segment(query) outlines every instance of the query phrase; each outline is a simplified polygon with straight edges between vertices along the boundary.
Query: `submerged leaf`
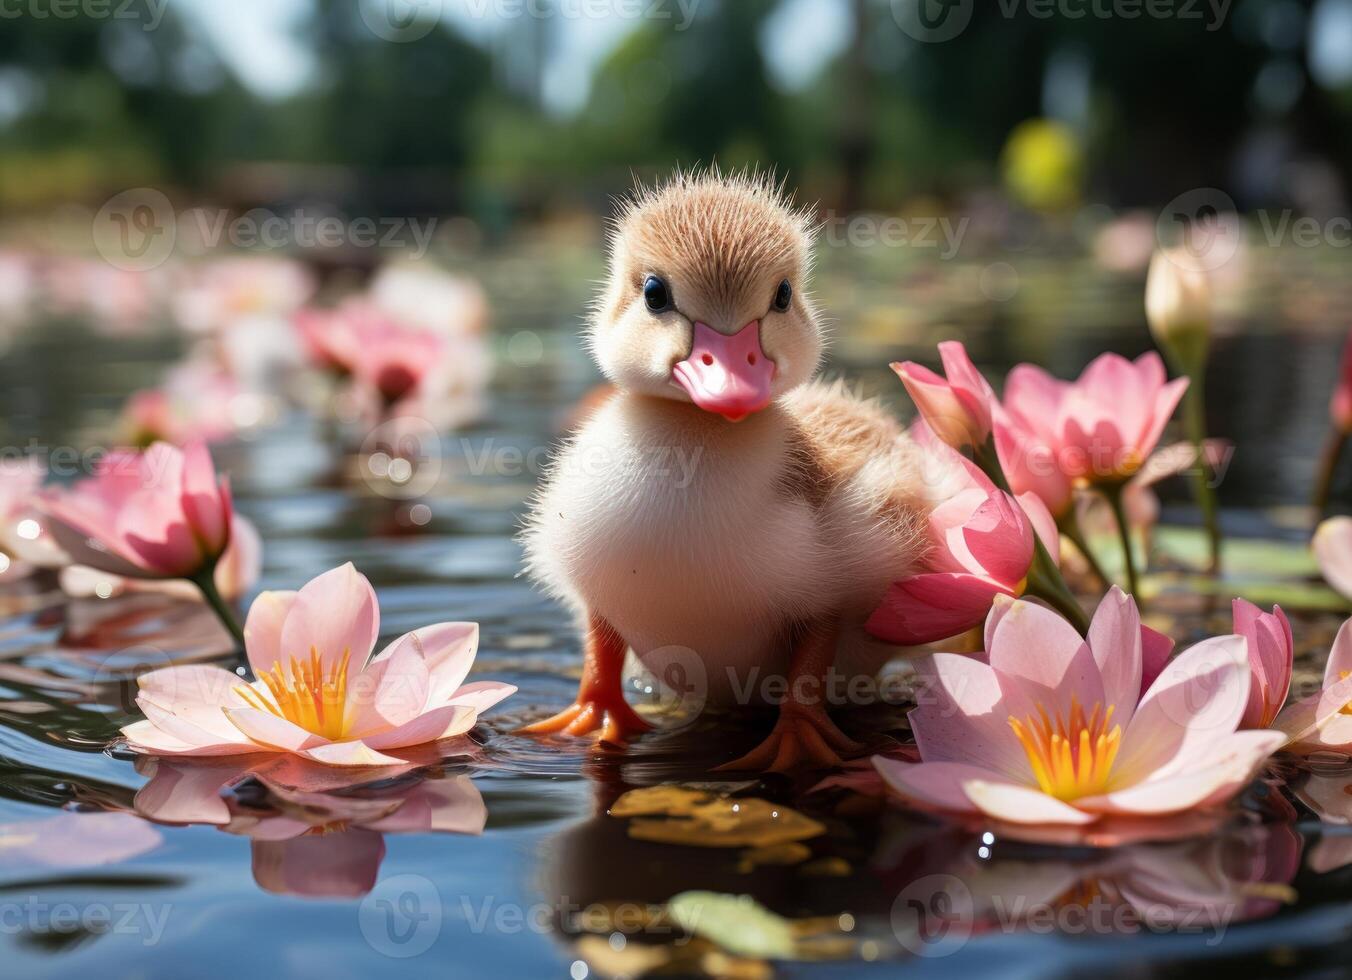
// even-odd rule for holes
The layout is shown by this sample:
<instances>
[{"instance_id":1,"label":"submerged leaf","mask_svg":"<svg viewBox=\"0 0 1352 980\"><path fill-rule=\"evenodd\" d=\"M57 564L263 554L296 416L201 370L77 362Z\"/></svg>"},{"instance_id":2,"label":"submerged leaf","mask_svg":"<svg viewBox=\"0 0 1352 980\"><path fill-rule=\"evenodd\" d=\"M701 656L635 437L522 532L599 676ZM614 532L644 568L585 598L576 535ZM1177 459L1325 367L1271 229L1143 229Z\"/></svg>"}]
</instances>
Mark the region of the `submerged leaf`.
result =
<instances>
[{"instance_id":1,"label":"submerged leaf","mask_svg":"<svg viewBox=\"0 0 1352 980\"><path fill-rule=\"evenodd\" d=\"M668 907L670 917L688 932L708 938L729 952L742 956L779 959L793 958L794 952L794 934L790 923L761 906L749 896L735 896L704 891L688 891L671 898Z\"/></svg>"}]
</instances>

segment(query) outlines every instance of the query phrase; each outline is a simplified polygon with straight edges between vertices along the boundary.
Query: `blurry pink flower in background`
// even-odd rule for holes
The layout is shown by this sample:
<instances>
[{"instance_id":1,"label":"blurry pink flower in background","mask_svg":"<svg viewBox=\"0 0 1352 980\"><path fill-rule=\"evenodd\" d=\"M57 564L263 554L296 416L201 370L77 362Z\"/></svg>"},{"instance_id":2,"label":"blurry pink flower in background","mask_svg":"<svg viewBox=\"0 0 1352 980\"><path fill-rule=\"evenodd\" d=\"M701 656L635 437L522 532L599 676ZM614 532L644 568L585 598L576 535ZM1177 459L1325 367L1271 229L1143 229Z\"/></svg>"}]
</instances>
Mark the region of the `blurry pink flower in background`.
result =
<instances>
[{"instance_id":1,"label":"blurry pink flower in background","mask_svg":"<svg viewBox=\"0 0 1352 980\"><path fill-rule=\"evenodd\" d=\"M284 320L308 301L315 291L314 277L303 263L282 256L240 255L206 261L184 270L184 281L177 290L172 302L173 317L181 327L192 333L212 333L225 331L246 318L256 316L275 317Z\"/></svg>"},{"instance_id":2,"label":"blurry pink flower in background","mask_svg":"<svg viewBox=\"0 0 1352 980\"><path fill-rule=\"evenodd\" d=\"M487 299L478 284L470 279L454 275L426 260L390 262L381 268L370 284L368 294L374 304L394 317L446 338L480 335L485 330L488 316Z\"/></svg>"},{"instance_id":3,"label":"blurry pink flower in background","mask_svg":"<svg viewBox=\"0 0 1352 980\"><path fill-rule=\"evenodd\" d=\"M1113 353L1102 354L1093 361L1063 395L1055 425L1062 447L1062 466L1072 478L1089 483L1120 484L1134 475L1145 463L1158 442L1188 384L1186 377L1167 382L1163 361L1156 352L1146 353L1133 362Z\"/></svg>"},{"instance_id":4,"label":"blurry pink flower in background","mask_svg":"<svg viewBox=\"0 0 1352 980\"><path fill-rule=\"evenodd\" d=\"M1170 662L1142 696L1143 657L1142 628L1134 601L1114 587L1098 607L1086 640L1057 614L1029 602L998 597L986 625L987 662L966 655L936 653L917 662L926 695L909 716L922 761L916 765L878 757L874 762L894 792L925 808L962 814L976 813L1015 824L1088 824L1108 815L1155 817L1223 804L1245 787L1285 738L1279 731L1237 731L1248 702L1251 674L1244 639L1233 635L1202 641Z\"/></svg>"},{"instance_id":5,"label":"blurry pink flower in background","mask_svg":"<svg viewBox=\"0 0 1352 980\"><path fill-rule=\"evenodd\" d=\"M1279 606L1274 606L1272 613L1264 613L1255 605L1242 599L1235 599L1232 604L1234 632L1246 639L1252 679L1248 704L1240 724L1240 728L1267 728L1272 724L1286 701L1291 682L1294 650L1292 630L1288 619Z\"/></svg>"},{"instance_id":6,"label":"blurry pink flower in background","mask_svg":"<svg viewBox=\"0 0 1352 980\"><path fill-rule=\"evenodd\" d=\"M930 547L925 560L925 571L894 583L866 624L868 631L881 639L906 646L952 637L982 623L996 595L1021 596L1034 556L1034 534L1040 536L1054 562L1059 556L1059 538L1054 521L1036 494L1023 494L1018 500L997 489L975 465L941 442L917 429L917 442L928 452L927 477L939 503L930 514L928 525ZM947 468L948 474L935 478Z\"/></svg>"},{"instance_id":7,"label":"blurry pink flower in background","mask_svg":"<svg viewBox=\"0 0 1352 980\"><path fill-rule=\"evenodd\" d=\"M264 592L252 603L245 628L246 649L255 680L247 683L231 671L210 666L168 667L141 676L138 703L148 718L123 730L132 748L145 754L204 756L286 751L331 766L395 765L402 760L383 754L464 734L476 725L479 714L515 691L513 685L487 681L461 686L473 663L479 631L474 623L442 623L409 632L372 657L379 630L378 600L366 579L350 563L320 575L297 592Z\"/></svg>"},{"instance_id":8,"label":"blurry pink flower in background","mask_svg":"<svg viewBox=\"0 0 1352 980\"><path fill-rule=\"evenodd\" d=\"M167 271L160 269L141 271L121 269L102 260L73 257L59 257L47 260L41 268L45 299L55 313L87 318L95 329L113 335L145 334L153 325L167 286Z\"/></svg>"},{"instance_id":9,"label":"blurry pink flower in background","mask_svg":"<svg viewBox=\"0 0 1352 980\"><path fill-rule=\"evenodd\" d=\"M254 399L244 393L231 375L215 363L202 358L194 358L173 367L167 374L162 386L135 392L129 398L122 412L122 426L132 446L147 446L159 440L181 446L195 440L214 442L229 438L239 429L256 420L251 410Z\"/></svg>"},{"instance_id":10,"label":"blurry pink flower in background","mask_svg":"<svg viewBox=\"0 0 1352 980\"><path fill-rule=\"evenodd\" d=\"M956 449L972 446L980 447L984 445L992 429L992 409L995 399L992 389L974 366L962 343L948 340L938 345L945 373L943 377L915 362L892 363L891 367L902 381L926 424L943 441Z\"/></svg>"},{"instance_id":11,"label":"blurry pink flower in background","mask_svg":"<svg viewBox=\"0 0 1352 980\"><path fill-rule=\"evenodd\" d=\"M13 581L26 577L39 568L59 567L67 563L68 558L44 525L45 516L39 508L38 495L46 475L46 466L36 459L0 460L0 582Z\"/></svg>"},{"instance_id":12,"label":"blurry pink flower in background","mask_svg":"<svg viewBox=\"0 0 1352 980\"><path fill-rule=\"evenodd\" d=\"M216 566L213 575L216 588L224 599L231 602L241 599L256 585L262 570L262 541L257 530L250 521L235 512L232 517L229 543ZM83 565L69 565L60 571L60 585L65 594L73 598L111 598L133 592L151 591L193 600L202 599L200 591L188 582L175 579L144 579L124 577Z\"/></svg>"},{"instance_id":13,"label":"blurry pink flower in background","mask_svg":"<svg viewBox=\"0 0 1352 980\"><path fill-rule=\"evenodd\" d=\"M142 453L114 452L101 458L94 475L66 488L49 488L42 496L42 506L49 518L50 530L74 563L132 578L198 578L215 565L229 543L233 504L226 481L217 474L205 444L197 440L182 449L158 442Z\"/></svg>"}]
</instances>

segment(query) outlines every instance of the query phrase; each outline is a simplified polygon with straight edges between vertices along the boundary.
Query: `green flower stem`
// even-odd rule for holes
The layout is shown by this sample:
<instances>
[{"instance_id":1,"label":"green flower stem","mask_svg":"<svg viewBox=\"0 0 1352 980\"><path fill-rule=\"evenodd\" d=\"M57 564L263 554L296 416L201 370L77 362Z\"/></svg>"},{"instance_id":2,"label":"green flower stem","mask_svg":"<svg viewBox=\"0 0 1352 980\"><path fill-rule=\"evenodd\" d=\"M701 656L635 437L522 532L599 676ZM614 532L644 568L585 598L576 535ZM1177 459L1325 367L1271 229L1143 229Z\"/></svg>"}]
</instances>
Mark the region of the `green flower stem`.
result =
<instances>
[{"instance_id":1,"label":"green flower stem","mask_svg":"<svg viewBox=\"0 0 1352 980\"><path fill-rule=\"evenodd\" d=\"M1195 495L1202 513L1210 551L1210 561L1208 572L1213 575L1219 574L1221 563L1221 532L1216 492L1211 483L1212 472L1205 455L1206 428L1203 371L1199 369L1190 373L1190 385L1185 395L1184 410L1184 420L1189 440L1193 443L1197 454L1194 481Z\"/></svg>"},{"instance_id":2,"label":"green flower stem","mask_svg":"<svg viewBox=\"0 0 1352 980\"><path fill-rule=\"evenodd\" d=\"M1082 636L1088 634L1089 620L1078 601L1068 588L1058 568L1038 536L1034 533L1035 551L1028 578L1027 593L1045 601L1064 616Z\"/></svg>"},{"instance_id":3,"label":"green flower stem","mask_svg":"<svg viewBox=\"0 0 1352 980\"><path fill-rule=\"evenodd\" d=\"M1064 616L1083 635L1088 634L1089 620L1065 582L1057 563L1052 559L1040 537L1034 532L1034 555L1028 577L1027 593L1045 601ZM989 436L983 447L975 447L974 461L1001 491L1013 494L999 461L993 439Z\"/></svg>"},{"instance_id":4,"label":"green flower stem","mask_svg":"<svg viewBox=\"0 0 1352 980\"><path fill-rule=\"evenodd\" d=\"M1131 539L1130 527L1127 520L1123 500L1124 484L1105 485L1099 488L1111 506L1118 527L1129 594L1136 598L1139 606L1141 600L1138 594L1138 581Z\"/></svg>"},{"instance_id":5,"label":"green flower stem","mask_svg":"<svg viewBox=\"0 0 1352 980\"><path fill-rule=\"evenodd\" d=\"M243 630L234 611L221 595L214 582L214 567L191 579L220 621L231 634L240 652L244 651L245 643Z\"/></svg>"},{"instance_id":6,"label":"green flower stem","mask_svg":"<svg viewBox=\"0 0 1352 980\"><path fill-rule=\"evenodd\" d=\"M1334 427L1322 455L1312 502L1315 524L1319 522L1326 510L1336 470L1348 438L1348 434Z\"/></svg>"},{"instance_id":7,"label":"green flower stem","mask_svg":"<svg viewBox=\"0 0 1352 980\"><path fill-rule=\"evenodd\" d=\"M1077 549L1085 559L1091 571L1106 588L1113 582L1103 569L1084 536L1072 505L1057 523L1059 531L1074 544Z\"/></svg>"}]
</instances>

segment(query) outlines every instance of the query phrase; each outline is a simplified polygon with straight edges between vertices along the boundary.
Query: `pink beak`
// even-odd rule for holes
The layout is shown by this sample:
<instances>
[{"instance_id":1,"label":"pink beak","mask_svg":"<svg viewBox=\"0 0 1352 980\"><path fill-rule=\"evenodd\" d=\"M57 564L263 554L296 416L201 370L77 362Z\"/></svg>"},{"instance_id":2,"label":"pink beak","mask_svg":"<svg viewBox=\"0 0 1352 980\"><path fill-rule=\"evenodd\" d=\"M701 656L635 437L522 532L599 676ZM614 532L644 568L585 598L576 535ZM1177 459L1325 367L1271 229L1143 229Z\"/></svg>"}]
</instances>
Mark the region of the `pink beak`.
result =
<instances>
[{"instance_id":1,"label":"pink beak","mask_svg":"<svg viewBox=\"0 0 1352 980\"><path fill-rule=\"evenodd\" d=\"M764 354L759 339L759 320L753 320L735 334L728 336L701 322L695 322L691 354L673 367L673 378L689 395L694 403L704 410L716 413L735 423L770 403L770 387L777 370L776 363Z\"/></svg>"}]
</instances>

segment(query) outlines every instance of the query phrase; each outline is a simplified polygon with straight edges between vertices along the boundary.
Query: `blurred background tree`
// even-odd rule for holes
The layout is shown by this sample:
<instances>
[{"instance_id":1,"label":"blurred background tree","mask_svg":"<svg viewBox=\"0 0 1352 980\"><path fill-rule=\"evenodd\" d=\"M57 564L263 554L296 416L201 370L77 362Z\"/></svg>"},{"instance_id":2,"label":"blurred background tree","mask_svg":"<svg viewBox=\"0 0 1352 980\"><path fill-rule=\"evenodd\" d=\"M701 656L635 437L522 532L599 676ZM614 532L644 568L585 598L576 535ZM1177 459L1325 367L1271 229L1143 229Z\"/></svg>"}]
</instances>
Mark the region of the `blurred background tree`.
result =
<instances>
[{"instance_id":1,"label":"blurred background tree","mask_svg":"<svg viewBox=\"0 0 1352 980\"><path fill-rule=\"evenodd\" d=\"M1011 0L974 4L970 25L952 41L922 44L900 28L890 0L701 0L686 30L675 2L658 5L667 17L580 23L572 0L537 0L542 15L499 18L490 29L459 3L415 41L392 43L370 29L364 0L286 0L266 21L303 55L306 70L282 91L261 91L246 71L268 54L224 47L202 0L170 0L160 24L116 17L10 17L0 33L0 205L35 210L144 182L240 203L301 197L319 187L338 200L411 212L426 209L528 215L557 207L595 206L639 175L702 162L773 167L825 205L844 209L901 207L918 195L958 198L999 182L1001 162L1025 191L1044 177L1058 186L1032 192L1025 204L1050 206L1080 194L1115 205L1154 204L1190 187L1222 186L1245 205L1293 202L1312 209L1336 206L1352 173L1352 0L1236 0L1226 9L1198 2L1191 18L1033 16L1031 6ZM263 7L242 3L234 17L262 17ZM1044 158L1051 172L1028 174Z\"/></svg>"}]
</instances>

